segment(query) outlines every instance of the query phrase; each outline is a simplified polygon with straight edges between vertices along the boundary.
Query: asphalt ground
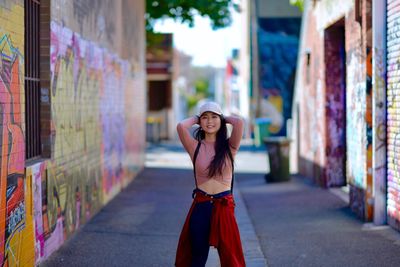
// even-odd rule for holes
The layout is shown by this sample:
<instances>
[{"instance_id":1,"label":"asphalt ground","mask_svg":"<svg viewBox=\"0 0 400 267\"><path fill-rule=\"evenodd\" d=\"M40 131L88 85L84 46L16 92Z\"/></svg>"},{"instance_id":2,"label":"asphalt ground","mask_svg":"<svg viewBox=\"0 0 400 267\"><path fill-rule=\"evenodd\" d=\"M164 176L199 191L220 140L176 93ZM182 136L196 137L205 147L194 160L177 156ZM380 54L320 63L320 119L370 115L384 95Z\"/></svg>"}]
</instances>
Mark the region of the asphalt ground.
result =
<instances>
[{"instance_id":1,"label":"asphalt ground","mask_svg":"<svg viewBox=\"0 0 400 267\"><path fill-rule=\"evenodd\" d=\"M61 248L49 257L41 266L136 266L140 267L153 266L173 266L179 235L192 200L191 195L194 184L191 162L187 154L183 151L181 146L174 144L161 144L156 146L149 146L146 157L146 168L134 179L132 183L109 203L85 225L63 244ZM254 267L266 266L266 262L249 216L239 190L235 189L236 215L242 240L247 266ZM244 149L241 156L237 158L237 169L255 173L264 173L267 167L266 157L264 151L248 151ZM216 249L211 248L207 267L215 267L220 265ZM254 162L254 153L257 153L263 162Z\"/></svg>"},{"instance_id":2,"label":"asphalt ground","mask_svg":"<svg viewBox=\"0 0 400 267\"><path fill-rule=\"evenodd\" d=\"M236 181L235 185L236 213L248 267L269 266L400 266L400 233L387 226L376 227L359 221L350 210L347 202L330 191L311 184L306 177L293 176L290 181L281 183L265 183L264 175L269 171L265 149L243 144L236 159ZM148 146L146 158L146 167L134 181L109 203L90 221L65 242L63 246L40 266L173 266L177 244L182 225L191 203L191 194L194 184L190 160L179 144L171 143ZM207 267L218 266L218 256L215 250L211 250Z\"/></svg>"},{"instance_id":3,"label":"asphalt ground","mask_svg":"<svg viewBox=\"0 0 400 267\"><path fill-rule=\"evenodd\" d=\"M400 266L400 233L387 226L375 226L358 220L352 212L346 202L328 190L317 187L309 182L307 178L295 176L288 182L272 184L266 184L263 176L238 174L237 179L249 214L269 266L362 266Z\"/></svg>"}]
</instances>

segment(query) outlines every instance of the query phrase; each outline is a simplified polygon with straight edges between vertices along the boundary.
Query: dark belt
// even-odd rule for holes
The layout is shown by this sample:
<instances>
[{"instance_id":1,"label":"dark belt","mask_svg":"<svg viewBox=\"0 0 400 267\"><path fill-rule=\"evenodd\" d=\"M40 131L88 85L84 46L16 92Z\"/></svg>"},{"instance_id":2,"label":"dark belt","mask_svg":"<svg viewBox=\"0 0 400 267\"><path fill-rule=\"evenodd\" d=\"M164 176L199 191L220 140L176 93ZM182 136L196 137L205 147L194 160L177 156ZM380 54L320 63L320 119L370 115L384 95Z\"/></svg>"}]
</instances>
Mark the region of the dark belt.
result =
<instances>
[{"instance_id":1,"label":"dark belt","mask_svg":"<svg viewBox=\"0 0 400 267\"><path fill-rule=\"evenodd\" d=\"M216 194L209 194L206 192L200 189L197 188L193 190L192 197L194 199L196 195L197 194L201 194L201 195L215 199L222 198L228 195L232 194L231 190L224 191Z\"/></svg>"}]
</instances>

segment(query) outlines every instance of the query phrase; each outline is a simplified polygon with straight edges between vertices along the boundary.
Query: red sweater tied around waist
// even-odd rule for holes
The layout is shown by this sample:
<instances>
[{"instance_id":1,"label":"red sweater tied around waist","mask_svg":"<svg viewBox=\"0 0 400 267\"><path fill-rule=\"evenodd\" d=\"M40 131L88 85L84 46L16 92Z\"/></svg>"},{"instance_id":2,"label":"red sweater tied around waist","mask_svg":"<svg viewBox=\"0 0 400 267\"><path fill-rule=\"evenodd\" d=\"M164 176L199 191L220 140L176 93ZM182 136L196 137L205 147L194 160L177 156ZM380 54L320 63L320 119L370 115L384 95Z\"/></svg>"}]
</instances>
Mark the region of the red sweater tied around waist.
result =
<instances>
[{"instance_id":1,"label":"red sweater tied around waist","mask_svg":"<svg viewBox=\"0 0 400 267\"><path fill-rule=\"evenodd\" d=\"M209 201L213 203L209 241L210 246L213 246L218 249L221 263L221 267L241 267L245 266L243 251L241 245L239 230L234 215L234 211L235 203L232 195L228 195L220 198L213 198L212 196L196 193L195 197L184 224L178 244L175 266L180 267L189 267L191 263L191 244L189 228L189 223L192 211L197 202L198 203Z\"/></svg>"}]
</instances>

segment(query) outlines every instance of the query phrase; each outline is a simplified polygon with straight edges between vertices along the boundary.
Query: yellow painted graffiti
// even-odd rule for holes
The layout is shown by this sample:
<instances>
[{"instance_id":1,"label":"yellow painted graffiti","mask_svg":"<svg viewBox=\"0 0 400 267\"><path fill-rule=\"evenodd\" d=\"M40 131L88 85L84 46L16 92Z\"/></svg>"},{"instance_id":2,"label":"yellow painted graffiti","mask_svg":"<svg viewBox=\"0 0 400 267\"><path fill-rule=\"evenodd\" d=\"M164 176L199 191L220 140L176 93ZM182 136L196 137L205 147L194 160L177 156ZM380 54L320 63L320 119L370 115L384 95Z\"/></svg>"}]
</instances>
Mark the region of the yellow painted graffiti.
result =
<instances>
[{"instance_id":1,"label":"yellow painted graffiti","mask_svg":"<svg viewBox=\"0 0 400 267\"><path fill-rule=\"evenodd\" d=\"M0 141L1 153L0 157L1 161L0 192L0 224L0 266L34 266L34 238L32 212L32 199L31 180L23 178L24 174L24 148L23 131L24 127L22 118L24 98L23 82L24 72L24 26L24 9L19 5L13 4L4 8L5 2L0 5L0 70L2 78L0 84L0 96L1 114L0 131L2 137Z\"/></svg>"}]
</instances>

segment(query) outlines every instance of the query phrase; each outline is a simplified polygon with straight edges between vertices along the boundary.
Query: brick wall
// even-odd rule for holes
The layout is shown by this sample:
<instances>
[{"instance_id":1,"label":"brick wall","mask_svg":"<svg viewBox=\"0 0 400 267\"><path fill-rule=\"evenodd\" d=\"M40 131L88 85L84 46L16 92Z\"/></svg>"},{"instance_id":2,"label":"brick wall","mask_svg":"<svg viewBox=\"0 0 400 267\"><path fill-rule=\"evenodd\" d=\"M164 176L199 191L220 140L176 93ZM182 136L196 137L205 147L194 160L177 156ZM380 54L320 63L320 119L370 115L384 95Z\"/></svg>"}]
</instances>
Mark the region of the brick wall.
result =
<instances>
[{"instance_id":1,"label":"brick wall","mask_svg":"<svg viewBox=\"0 0 400 267\"><path fill-rule=\"evenodd\" d=\"M319 184L323 186L338 186L347 182L350 186L350 204L353 210L363 219L370 220L373 213L372 204L372 126L371 101L372 97L371 86L371 39L367 38L371 32L371 0L351 1L341 1L323 0L314 3L310 0L304 14L305 27L303 31L300 64L296 86L297 94L296 100L299 105L299 172L314 179ZM333 29L337 26L344 27L345 34L344 38L345 48L343 59L339 59L340 48L336 42L339 37ZM332 67L345 58L346 74L344 81L338 81L336 77L339 70ZM345 102L337 91L345 84ZM346 121L343 127L343 116L338 111L343 111L345 106ZM344 131L346 135L345 146L336 142L343 140ZM355 3L360 2L360 6L356 7ZM338 173L339 168L345 169ZM342 164L345 158L347 164Z\"/></svg>"},{"instance_id":2,"label":"brick wall","mask_svg":"<svg viewBox=\"0 0 400 267\"><path fill-rule=\"evenodd\" d=\"M41 179L36 179L34 185L43 188L34 199L43 199L42 210L38 220L43 222L42 228L43 238L37 237L38 253L37 262L48 257L56 249L74 232L125 186L143 165L144 141L144 127L136 127L144 124L145 109L144 92L144 24L143 19L144 3L135 1L122 2L118 1L51 1L50 37L50 95L51 117L50 125L51 159L35 167L39 170ZM132 10L129 14L125 10Z\"/></svg>"},{"instance_id":3,"label":"brick wall","mask_svg":"<svg viewBox=\"0 0 400 267\"><path fill-rule=\"evenodd\" d=\"M346 114L346 120L347 126L346 130L347 156L347 172L346 170L347 179L350 185L350 204L352 209L360 218L364 218L365 204L366 177L367 165L367 156L366 152L367 144L366 121L366 73L365 48L362 37L362 28L360 23L356 21L356 13L354 7L349 14L349 17L346 21L346 46L347 68L347 88L346 101L347 105Z\"/></svg>"},{"instance_id":4,"label":"brick wall","mask_svg":"<svg viewBox=\"0 0 400 267\"><path fill-rule=\"evenodd\" d=\"M1 49L0 72L0 146L1 150L0 183L0 266L30 265L34 263L32 214L25 212L31 208L31 201L30 181L24 179L25 152L24 137L24 111L24 8L23 1L1 1L0 6L0 45ZM24 252L25 247L29 248Z\"/></svg>"},{"instance_id":5,"label":"brick wall","mask_svg":"<svg viewBox=\"0 0 400 267\"><path fill-rule=\"evenodd\" d=\"M1 174L0 181L0 266L32 266L44 260L135 177L144 164L145 128L145 74L144 1L81 1L42 0L40 18L41 44L41 122L42 157L34 162L25 163L24 62L24 2L7 0L0 3L1 80L0 85Z\"/></svg>"},{"instance_id":6,"label":"brick wall","mask_svg":"<svg viewBox=\"0 0 400 267\"><path fill-rule=\"evenodd\" d=\"M300 64L298 67L298 72L302 76L296 80L298 80L295 89L298 93L298 97L296 100L299 104L299 130L298 128L300 138L299 143L299 171L300 173L309 177L314 177L314 164L318 164L316 162L315 156L319 147L314 143L320 141L316 126L318 122L316 116L313 116L315 109L315 95L316 79L320 73L318 71L318 65L321 51L321 47L317 46L321 42L320 37L316 31L315 20L314 16L312 16L312 9L306 9L303 18L304 27L302 39L302 49L300 52ZM297 88L304 88L304 90L300 90ZM306 101L310 104L305 105ZM321 150L324 146L320 146Z\"/></svg>"},{"instance_id":7,"label":"brick wall","mask_svg":"<svg viewBox=\"0 0 400 267\"><path fill-rule=\"evenodd\" d=\"M387 3L387 84L387 179L388 177L387 186L387 206L388 223L395 227L396 229L400 230L400 216L399 207L400 203L399 198L400 194L399 190L400 182L400 102L399 96L400 94L399 79L399 46L400 40L399 36L400 30L400 15L399 11L400 5L400 0L388 0Z\"/></svg>"},{"instance_id":8,"label":"brick wall","mask_svg":"<svg viewBox=\"0 0 400 267\"><path fill-rule=\"evenodd\" d=\"M352 9L346 22L346 42L347 64L347 108L346 112L347 132L347 177L350 188L350 206L359 218L368 221L372 220L373 214L373 193L372 170L372 15L371 0L356 1L359 5L358 10L356 6Z\"/></svg>"}]
</instances>

